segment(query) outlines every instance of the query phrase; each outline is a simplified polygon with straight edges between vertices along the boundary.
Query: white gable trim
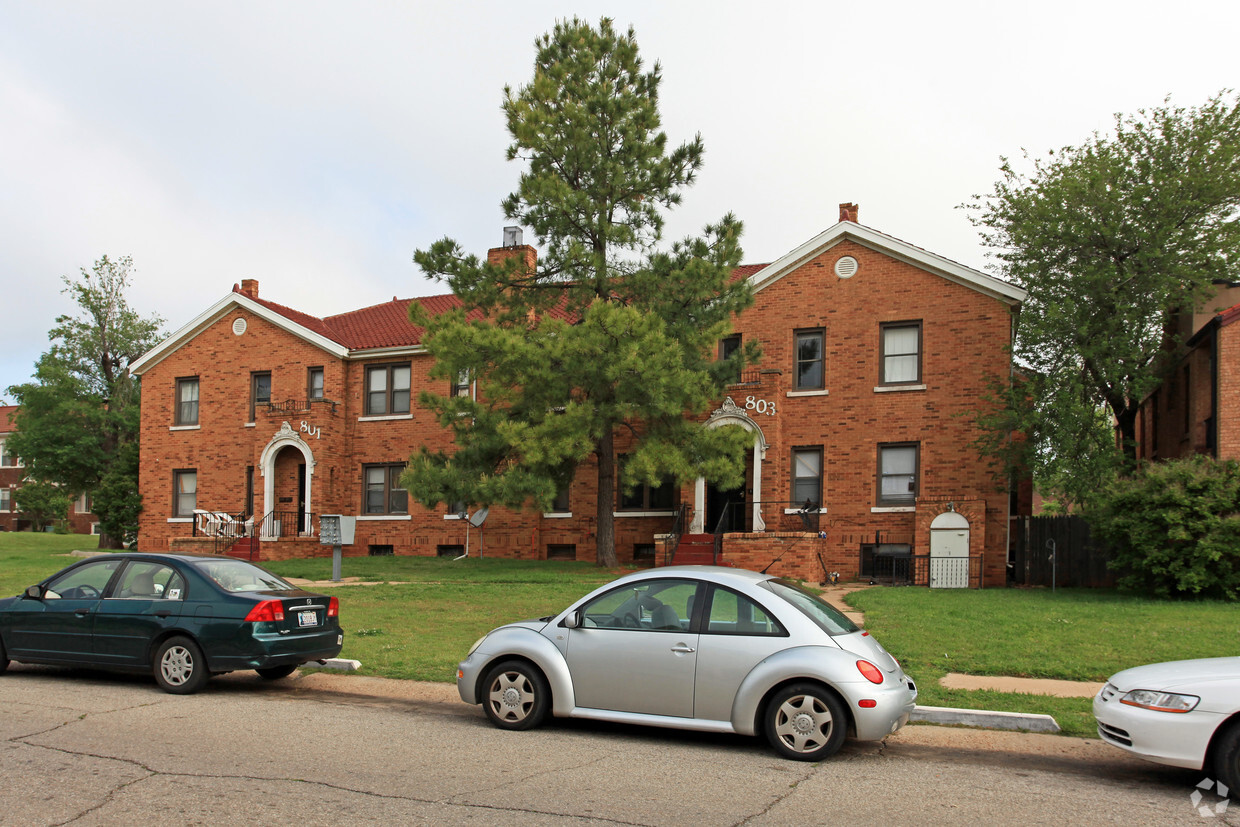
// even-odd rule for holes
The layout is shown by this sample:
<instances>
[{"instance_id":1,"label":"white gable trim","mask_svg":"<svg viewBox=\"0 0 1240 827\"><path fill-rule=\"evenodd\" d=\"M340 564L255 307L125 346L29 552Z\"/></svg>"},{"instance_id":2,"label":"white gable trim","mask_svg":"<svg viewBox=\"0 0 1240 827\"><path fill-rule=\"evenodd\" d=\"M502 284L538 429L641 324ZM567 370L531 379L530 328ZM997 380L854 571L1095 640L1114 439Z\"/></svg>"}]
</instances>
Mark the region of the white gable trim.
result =
<instances>
[{"instance_id":1,"label":"white gable trim","mask_svg":"<svg viewBox=\"0 0 1240 827\"><path fill-rule=\"evenodd\" d=\"M851 240L895 258L1014 306L1024 301L1027 295L1024 290L987 274L962 265L867 227L851 222L840 222L749 277L755 293L761 291L806 262L820 255L843 240Z\"/></svg>"},{"instance_id":2,"label":"white gable trim","mask_svg":"<svg viewBox=\"0 0 1240 827\"><path fill-rule=\"evenodd\" d=\"M207 328L239 307L298 337L338 358L344 358L349 352L346 347L311 330L275 312L242 294L233 292L218 302L143 355L130 365L130 372L139 376L187 343Z\"/></svg>"}]
</instances>

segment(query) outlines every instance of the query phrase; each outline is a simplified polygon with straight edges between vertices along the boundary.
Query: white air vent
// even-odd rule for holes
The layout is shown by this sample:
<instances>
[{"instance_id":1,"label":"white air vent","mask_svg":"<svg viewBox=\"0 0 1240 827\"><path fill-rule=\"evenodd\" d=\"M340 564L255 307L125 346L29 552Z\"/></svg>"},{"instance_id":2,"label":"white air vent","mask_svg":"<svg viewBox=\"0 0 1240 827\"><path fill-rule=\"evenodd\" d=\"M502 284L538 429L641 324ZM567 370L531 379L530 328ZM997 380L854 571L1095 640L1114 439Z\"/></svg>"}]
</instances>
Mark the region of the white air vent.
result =
<instances>
[{"instance_id":1,"label":"white air vent","mask_svg":"<svg viewBox=\"0 0 1240 827\"><path fill-rule=\"evenodd\" d=\"M232 324L232 331L236 336L240 336L246 332L247 328L247 323L245 319L241 317L237 317Z\"/></svg>"},{"instance_id":2,"label":"white air vent","mask_svg":"<svg viewBox=\"0 0 1240 827\"><path fill-rule=\"evenodd\" d=\"M857 260L851 256L843 256L836 261L834 269L835 273L839 278L844 279L850 278L857 272L859 265Z\"/></svg>"}]
</instances>

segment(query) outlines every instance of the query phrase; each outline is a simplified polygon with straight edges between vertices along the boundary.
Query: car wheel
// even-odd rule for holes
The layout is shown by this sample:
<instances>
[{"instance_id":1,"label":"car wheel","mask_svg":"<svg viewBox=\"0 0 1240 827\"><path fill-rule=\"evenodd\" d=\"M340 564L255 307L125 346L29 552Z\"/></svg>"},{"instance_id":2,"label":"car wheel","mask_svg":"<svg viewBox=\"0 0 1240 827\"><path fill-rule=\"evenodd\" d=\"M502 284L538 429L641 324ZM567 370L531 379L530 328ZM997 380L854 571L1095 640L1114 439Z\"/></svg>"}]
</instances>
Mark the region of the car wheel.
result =
<instances>
[{"instance_id":1,"label":"car wheel","mask_svg":"<svg viewBox=\"0 0 1240 827\"><path fill-rule=\"evenodd\" d=\"M782 756L796 760L815 761L825 759L838 751L846 735L847 715L843 705L834 693L818 685L805 683L787 686L772 697L765 714L765 731L770 743Z\"/></svg>"},{"instance_id":2,"label":"car wheel","mask_svg":"<svg viewBox=\"0 0 1240 827\"><path fill-rule=\"evenodd\" d=\"M488 717L496 727L511 730L526 730L539 725L544 719L549 708L550 690L542 673L535 667L528 663L520 661L505 661L490 669L484 682L483 705Z\"/></svg>"},{"instance_id":3,"label":"car wheel","mask_svg":"<svg viewBox=\"0 0 1240 827\"><path fill-rule=\"evenodd\" d=\"M161 688L167 692L175 694L191 694L199 690L209 677L206 663L199 647L191 639L181 636L176 636L168 639L159 646L154 656L153 673L156 681Z\"/></svg>"},{"instance_id":4,"label":"car wheel","mask_svg":"<svg viewBox=\"0 0 1240 827\"><path fill-rule=\"evenodd\" d=\"M297 669L297 665L293 664L264 668L260 668L255 670L259 676L267 680L276 680L284 678L288 676Z\"/></svg>"},{"instance_id":5,"label":"car wheel","mask_svg":"<svg viewBox=\"0 0 1240 827\"><path fill-rule=\"evenodd\" d=\"M1231 797L1240 802L1240 720L1232 722L1229 727L1221 735L1214 749L1213 758L1213 768L1216 780L1227 786Z\"/></svg>"}]
</instances>

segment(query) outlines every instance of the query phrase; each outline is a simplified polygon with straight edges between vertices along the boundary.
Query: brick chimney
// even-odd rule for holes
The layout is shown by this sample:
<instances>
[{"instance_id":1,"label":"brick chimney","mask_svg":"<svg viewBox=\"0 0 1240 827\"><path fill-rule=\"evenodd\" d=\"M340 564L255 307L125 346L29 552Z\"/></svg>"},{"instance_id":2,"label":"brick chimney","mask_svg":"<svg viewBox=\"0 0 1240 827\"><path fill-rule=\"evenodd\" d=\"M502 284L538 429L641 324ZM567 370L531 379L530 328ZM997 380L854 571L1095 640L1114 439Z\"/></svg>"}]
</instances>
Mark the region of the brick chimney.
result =
<instances>
[{"instance_id":1,"label":"brick chimney","mask_svg":"<svg viewBox=\"0 0 1240 827\"><path fill-rule=\"evenodd\" d=\"M850 221L854 223L858 223L858 205L851 203L841 203L839 206L839 222Z\"/></svg>"},{"instance_id":2,"label":"brick chimney","mask_svg":"<svg viewBox=\"0 0 1240 827\"><path fill-rule=\"evenodd\" d=\"M257 279L242 279L241 286L239 292L248 297L253 299L257 299L259 294L259 283Z\"/></svg>"},{"instance_id":3,"label":"brick chimney","mask_svg":"<svg viewBox=\"0 0 1240 827\"><path fill-rule=\"evenodd\" d=\"M537 254L533 247L522 243L522 230L518 227L505 227L504 232L504 246L490 249L487 256L488 264L497 265L513 257L521 257L526 272L534 272L536 266Z\"/></svg>"}]
</instances>

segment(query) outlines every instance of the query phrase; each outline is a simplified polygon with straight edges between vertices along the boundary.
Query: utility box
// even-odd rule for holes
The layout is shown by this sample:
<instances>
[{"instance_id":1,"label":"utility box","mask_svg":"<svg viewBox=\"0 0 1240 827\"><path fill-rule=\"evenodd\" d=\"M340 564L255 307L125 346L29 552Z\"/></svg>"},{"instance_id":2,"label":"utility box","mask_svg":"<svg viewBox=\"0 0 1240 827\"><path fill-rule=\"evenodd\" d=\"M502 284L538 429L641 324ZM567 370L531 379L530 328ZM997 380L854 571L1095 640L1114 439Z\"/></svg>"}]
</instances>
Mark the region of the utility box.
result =
<instances>
[{"instance_id":1,"label":"utility box","mask_svg":"<svg viewBox=\"0 0 1240 827\"><path fill-rule=\"evenodd\" d=\"M338 546L355 544L355 537L356 517L336 514L323 514L320 518L320 541L322 545Z\"/></svg>"}]
</instances>

